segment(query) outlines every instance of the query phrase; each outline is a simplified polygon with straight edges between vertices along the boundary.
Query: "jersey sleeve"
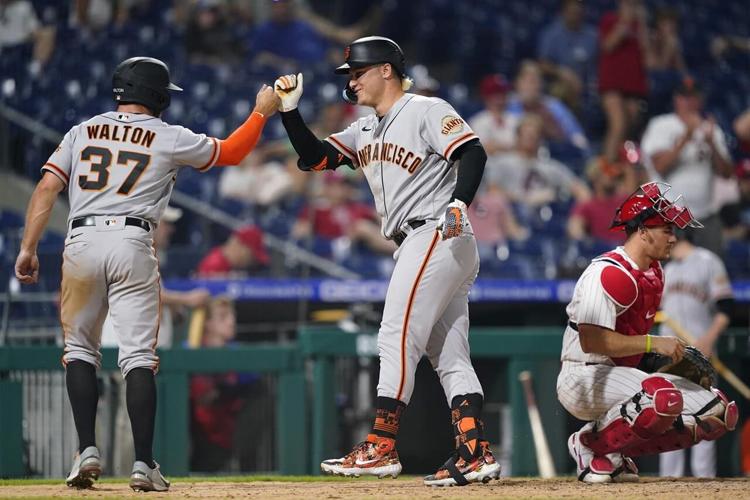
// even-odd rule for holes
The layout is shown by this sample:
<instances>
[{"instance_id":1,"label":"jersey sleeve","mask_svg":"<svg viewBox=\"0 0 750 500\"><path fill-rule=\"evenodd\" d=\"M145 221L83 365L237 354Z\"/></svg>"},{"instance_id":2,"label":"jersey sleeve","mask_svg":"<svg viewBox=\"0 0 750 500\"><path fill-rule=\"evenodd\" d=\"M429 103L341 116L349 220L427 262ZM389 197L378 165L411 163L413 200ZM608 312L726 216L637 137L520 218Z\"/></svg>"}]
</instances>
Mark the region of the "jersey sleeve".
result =
<instances>
[{"instance_id":1,"label":"jersey sleeve","mask_svg":"<svg viewBox=\"0 0 750 500\"><path fill-rule=\"evenodd\" d=\"M347 128L340 132L332 134L325 139L328 142L342 154L351 160L352 164L355 166L359 166L357 155L357 139L360 121L358 120L348 126Z\"/></svg>"},{"instance_id":2,"label":"jersey sleeve","mask_svg":"<svg viewBox=\"0 0 750 500\"><path fill-rule=\"evenodd\" d=\"M614 330L617 316L634 302L637 297L637 286L633 279L625 271L614 265L602 265L598 268L582 277L580 303L576 318L579 324L591 324Z\"/></svg>"},{"instance_id":3,"label":"jersey sleeve","mask_svg":"<svg viewBox=\"0 0 750 500\"><path fill-rule=\"evenodd\" d=\"M471 128L455 110L455 109L443 100L431 106L426 112L423 119L420 131L422 137L432 149L448 160L455 151L463 144L478 137Z\"/></svg>"},{"instance_id":4,"label":"jersey sleeve","mask_svg":"<svg viewBox=\"0 0 750 500\"><path fill-rule=\"evenodd\" d=\"M209 137L204 134L197 134L184 127L180 127L176 140L173 153L173 158L176 165L186 166L190 166L197 169L202 172L208 171L215 164L219 157L220 151L220 144L218 140L212 137Z\"/></svg>"},{"instance_id":5,"label":"jersey sleeve","mask_svg":"<svg viewBox=\"0 0 750 500\"><path fill-rule=\"evenodd\" d=\"M710 299L714 302L724 299L728 299L733 298L733 290L725 267L722 261L714 255L712 255L708 268L709 276L709 289Z\"/></svg>"},{"instance_id":6,"label":"jersey sleeve","mask_svg":"<svg viewBox=\"0 0 750 500\"><path fill-rule=\"evenodd\" d=\"M72 168L72 151L75 134L75 127L66 133L61 142L41 169L42 174L47 171L53 174L62 180L67 188L68 186Z\"/></svg>"}]
</instances>

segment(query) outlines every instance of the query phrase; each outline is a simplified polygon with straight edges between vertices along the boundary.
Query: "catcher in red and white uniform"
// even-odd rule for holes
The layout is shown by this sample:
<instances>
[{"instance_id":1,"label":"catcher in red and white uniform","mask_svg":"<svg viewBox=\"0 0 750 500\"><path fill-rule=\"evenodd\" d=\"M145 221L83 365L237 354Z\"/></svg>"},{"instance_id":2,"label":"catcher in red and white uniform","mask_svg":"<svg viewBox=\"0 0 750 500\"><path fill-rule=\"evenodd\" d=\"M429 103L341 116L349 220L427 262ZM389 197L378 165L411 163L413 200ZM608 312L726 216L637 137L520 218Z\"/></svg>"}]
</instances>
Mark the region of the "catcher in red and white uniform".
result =
<instances>
[{"instance_id":1,"label":"catcher in red and white uniform","mask_svg":"<svg viewBox=\"0 0 750 500\"><path fill-rule=\"evenodd\" d=\"M579 480L589 483L602 483L638 480L637 469L630 457L687 448L703 440L713 440L734 429L738 419L737 405L716 388L705 389L685 378L667 373L647 373L638 368L644 353L653 352L679 360L683 357L685 346L679 338L648 335L660 302L664 284L661 260L668 258L675 241L674 228L701 227L687 208L679 205L679 198L668 198L669 184L645 183L618 208L612 230L624 230L628 236L624 245L594 259L577 282L572 299L567 308L569 320L564 336L561 358L562 366L557 383L558 400L575 417L589 422L568 438L569 452L576 462Z\"/></svg>"}]
</instances>

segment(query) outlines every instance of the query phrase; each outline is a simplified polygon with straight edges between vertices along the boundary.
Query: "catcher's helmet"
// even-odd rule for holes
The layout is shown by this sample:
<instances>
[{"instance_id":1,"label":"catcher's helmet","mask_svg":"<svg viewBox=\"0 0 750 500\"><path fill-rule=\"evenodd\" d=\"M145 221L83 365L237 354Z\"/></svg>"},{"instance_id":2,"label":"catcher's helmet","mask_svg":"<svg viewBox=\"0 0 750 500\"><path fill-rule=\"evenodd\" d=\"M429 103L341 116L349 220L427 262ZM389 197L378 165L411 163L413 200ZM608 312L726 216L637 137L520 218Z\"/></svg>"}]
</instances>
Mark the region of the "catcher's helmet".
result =
<instances>
[{"instance_id":1,"label":"catcher's helmet","mask_svg":"<svg viewBox=\"0 0 750 500\"><path fill-rule=\"evenodd\" d=\"M347 74L350 69L363 67L375 64L384 63L390 63L393 68L401 78L405 75L405 58L402 50L394 41L388 38L377 36L367 36L369 37L359 38L346 47L344 51L345 63L335 69L335 74Z\"/></svg>"},{"instance_id":2,"label":"catcher's helmet","mask_svg":"<svg viewBox=\"0 0 750 500\"><path fill-rule=\"evenodd\" d=\"M122 62L118 65L113 74L113 99L119 103L132 103L141 104L159 114L169 106L170 102L169 90L182 91L180 87L170 82L170 74L167 65L158 59L147 57L133 57Z\"/></svg>"},{"instance_id":3,"label":"catcher's helmet","mask_svg":"<svg viewBox=\"0 0 750 500\"><path fill-rule=\"evenodd\" d=\"M610 229L616 231L629 228L634 229L641 227L650 227L668 224L673 224L682 230L688 227L699 228L704 226L694 219L689 209L679 204L682 195L671 201L665 196L672 187L668 184L661 182L651 182L643 185L626 199L617 211Z\"/></svg>"}]
</instances>

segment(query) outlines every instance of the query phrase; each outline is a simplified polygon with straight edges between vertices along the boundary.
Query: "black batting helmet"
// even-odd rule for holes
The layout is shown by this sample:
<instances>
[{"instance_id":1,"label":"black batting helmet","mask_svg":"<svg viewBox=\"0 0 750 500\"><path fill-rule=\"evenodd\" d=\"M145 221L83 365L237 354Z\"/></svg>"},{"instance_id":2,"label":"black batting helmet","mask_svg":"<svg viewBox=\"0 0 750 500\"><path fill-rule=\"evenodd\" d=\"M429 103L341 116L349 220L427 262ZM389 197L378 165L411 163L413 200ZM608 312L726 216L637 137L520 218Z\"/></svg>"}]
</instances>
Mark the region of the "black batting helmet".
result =
<instances>
[{"instance_id":1,"label":"black batting helmet","mask_svg":"<svg viewBox=\"0 0 750 500\"><path fill-rule=\"evenodd\" d=\"M119 103L134 103L143 105L159 114L169 106L170 102L169 90L182 91L180 87L171 82L169 70L166 64L158 59L147 57L133 57L122 62L118 65L113 74L113 99Z\"/></svg>"},{"instance_id":2,"label":"black batting helmet","mask_svg":"<svg viewBox=\"0 0 750 500\"><path fill-rule=\"evenodd\" d=\"M381 63L390 63L393 68L401 78L405 76L405 58L402 50L394 41L388 38L377 36L367 36L369 37L359 38L346 47L344 53L345 63L335 69L335 74L347 74L350 69L359 68Z\"/></svg>"}]
</instances>

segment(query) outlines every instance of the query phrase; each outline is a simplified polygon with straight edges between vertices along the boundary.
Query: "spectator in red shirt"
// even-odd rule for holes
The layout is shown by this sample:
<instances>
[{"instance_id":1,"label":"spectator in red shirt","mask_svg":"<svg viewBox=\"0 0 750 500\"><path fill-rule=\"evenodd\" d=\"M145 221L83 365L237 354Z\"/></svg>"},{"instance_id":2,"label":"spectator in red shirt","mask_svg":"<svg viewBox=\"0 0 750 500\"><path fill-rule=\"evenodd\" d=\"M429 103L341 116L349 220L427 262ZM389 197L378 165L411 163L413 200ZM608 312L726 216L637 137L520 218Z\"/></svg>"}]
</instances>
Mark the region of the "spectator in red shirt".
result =
<instances>
[{"instance_id":1,"label":"spectator in red shirt","mask_svg":"<svg viewBox=\"0 0 750 500\"><path fill-rule=\"evenodd\" d=\"M632 192L636 189L640 155L634 143L628 142L620 150L617 161L611 162L602 156L593 159L589 164L586 170L586 174L591 184L594 196L589 200L578 202L573 206L568 220L567 229L569 238L576 241L588 241L597 245L609 246L624 243L624 235L620 232L610 232L611 214L615 212Z\"/></svg>"},{"instance_id":2,"label":"spectator in red shirt","mask_svg":"<svg viewBox=\"0 0 750 500\"><path fill-rule=\"evenodd\" d=\"M216 374L193 375L190 382L191 424L192 430L191 471L211 472L228 470L230 460L232 456L237 417L246 402L244 396L247 376L233 372ZM227 346L234 338L236 333L236 319L233 301L225 297L216 297L207 309L201 345L202 348L219 348Z\"/></svg>"},{"instance_id":3,"label":"spectator in red shirt","mask_svg":"<svg viewBox=\"0 0 750 500\"><path fill-rule=\"evenodd\" d=\"M270 259L264 245L262 230L255 226L246 226L235 231L224 244L213 248L202 260L198 266L197 273L199 277L221 277L242 276L252 269L258 269L269 265Z\"/></svg>"},{"instance_id":4,"label":"spectator in red shirt","mask_svg":"<svg viewBox=\"0 0 750 500\"><path fill-rule=\"evenodd\" d=\"M371 250L378 253L392 253L396 248L395 244L382 236L374 209L369 205L355 200L355 179L333 171L325 172L321 195L308 202L303 208L292 230L292 236L297 239L316 237L332 242L344 239L350 244L362 243Z\"/></svg>"},{"instance_id":5,"label":"spectator in red shirt","mask_svg":"<svg viewBox=\"0 0 750 500\"><path fill-rule=\"evenodd\" d=\"M642 102L648 94L646 66L645 62L648 44L648 37L645 8L640 0L620 0L618 11L606 13L602 18L599 27L600 53L598 78L603 107L607 117L607 129L604 145L604 156L611 161L616 160L618 148L628 135L633 134L638 123Z\"/></svg>"}]
</instances>

